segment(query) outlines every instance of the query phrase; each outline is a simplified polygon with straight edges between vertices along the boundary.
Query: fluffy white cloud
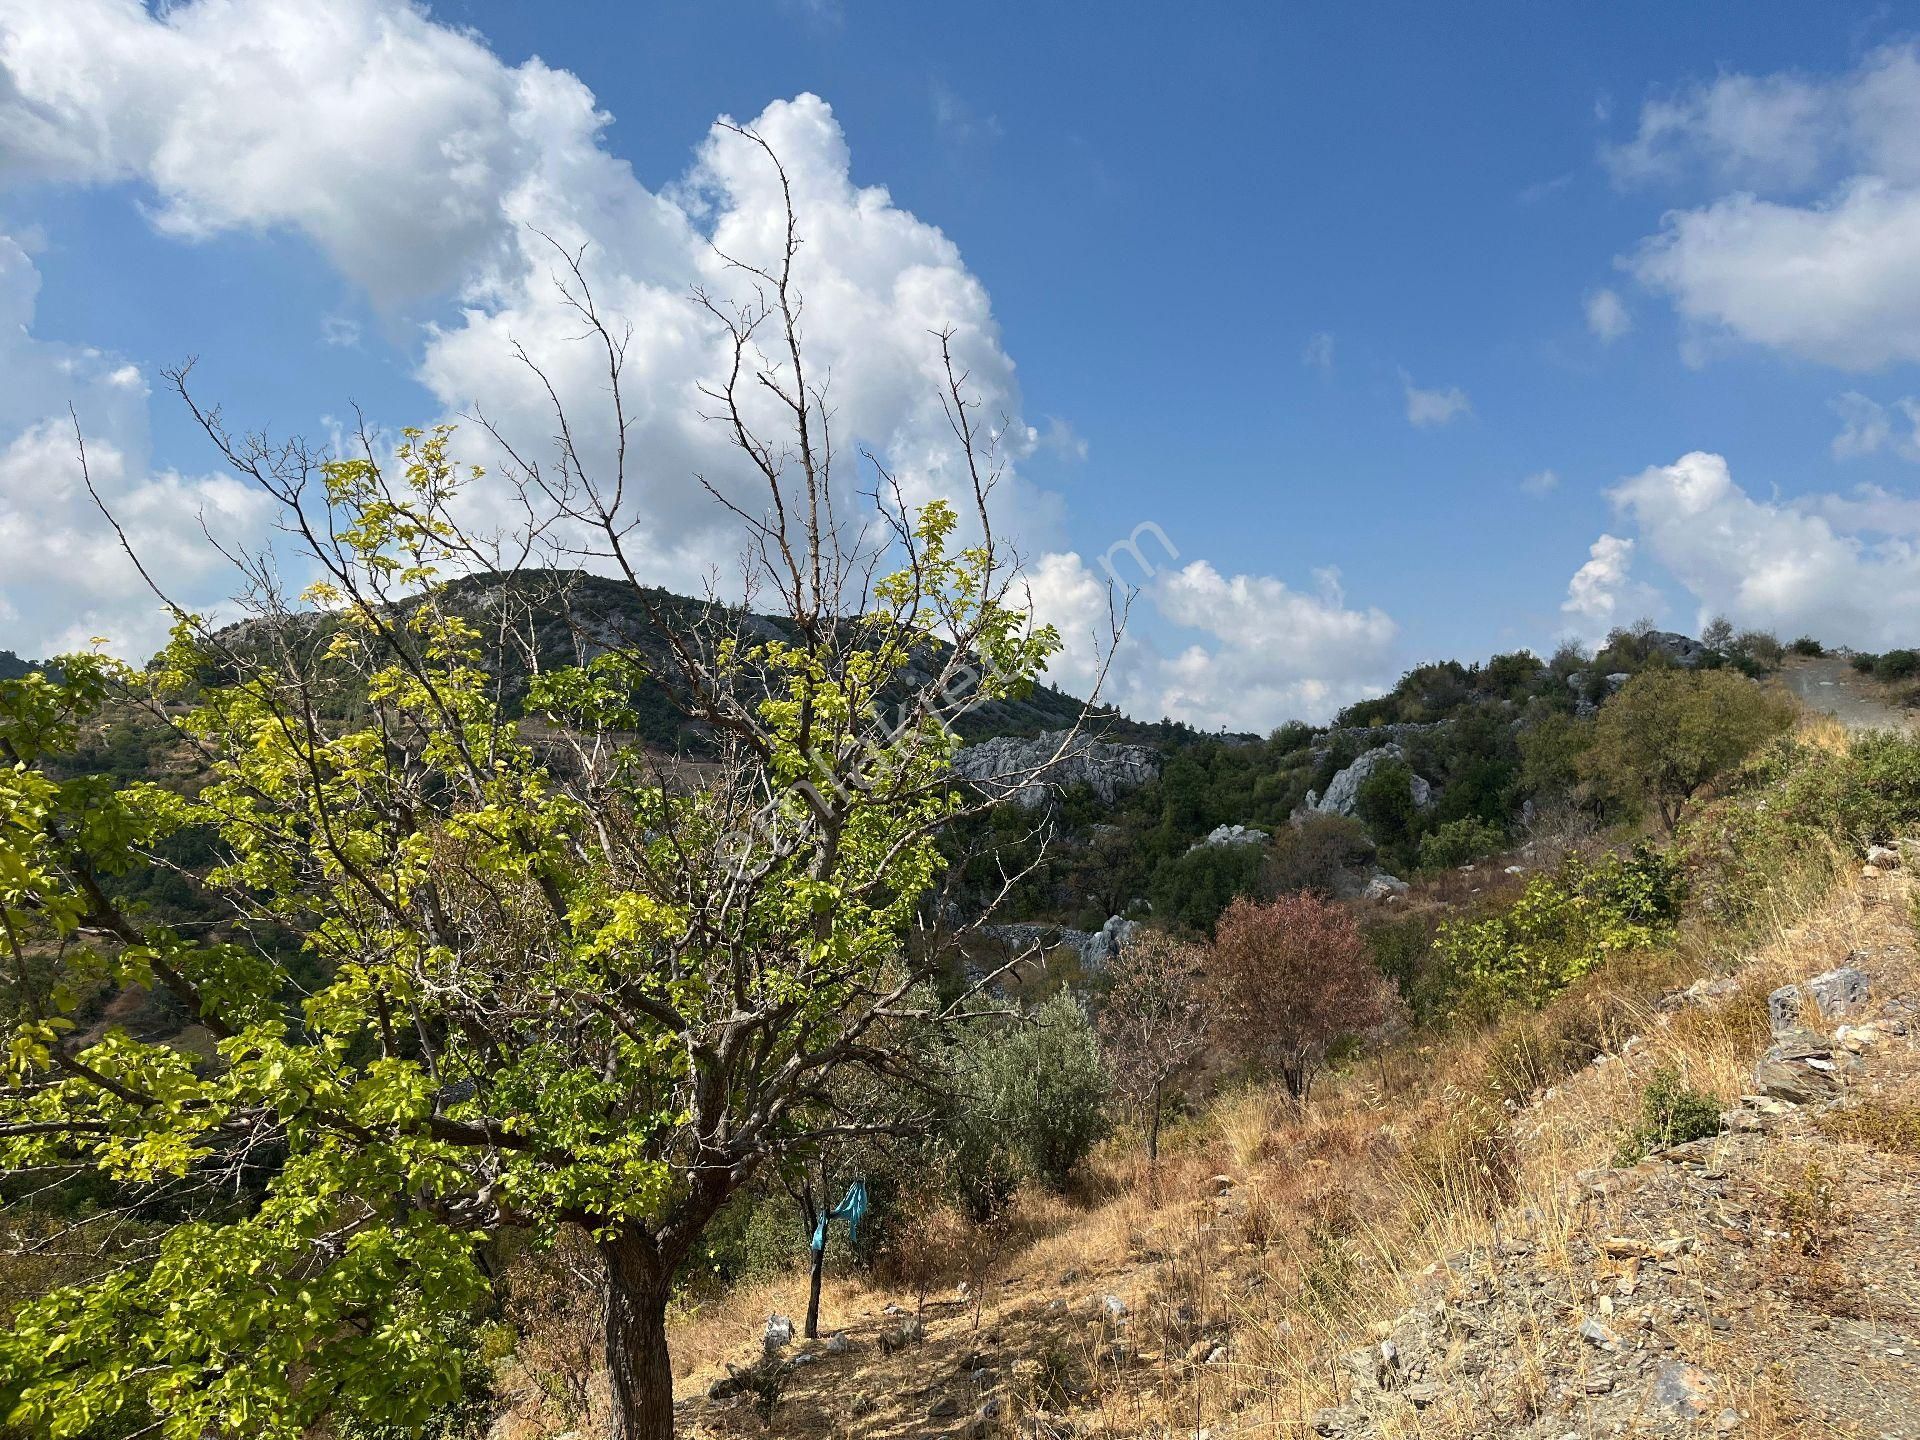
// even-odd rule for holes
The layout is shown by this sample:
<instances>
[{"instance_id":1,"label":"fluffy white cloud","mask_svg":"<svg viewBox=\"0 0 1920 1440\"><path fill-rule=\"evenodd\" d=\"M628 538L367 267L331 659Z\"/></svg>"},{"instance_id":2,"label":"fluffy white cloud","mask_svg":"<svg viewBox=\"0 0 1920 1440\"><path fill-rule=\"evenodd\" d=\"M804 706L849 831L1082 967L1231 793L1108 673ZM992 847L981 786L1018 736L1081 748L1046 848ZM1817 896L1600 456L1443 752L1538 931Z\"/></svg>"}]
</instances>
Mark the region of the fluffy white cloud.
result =
<instances>
[{"instance_id":1,"label":"fluffy white cloud","mask_svg":"<svg viewBox=\"0 0 1920 1440\"><path fill-rule=\"evenodd\" d=\"M1560 485L1560 477L1552 468L1546 468L1528 475L1521 480L1520 487L1523 492L1538 497L1552 493Z\"/></svg>"},{"instance_id":2,"label":"fluffy white cloud","mask_svg":"<svg viewBox=\"0 0 1920 1440\"><path fill-rule=\"evenodd\" d=\"M186 238L245 227L290 227L307 235L346 274L386 304L466 283L507 245L515 216L502 199L539 184L539 171L556 150L588 141L605 120L578 79L534 61L509 69L468 33L434 22L411 3L345 0L318 6L299 0L199 0L150 13L136 0L0 0L0 179L25 176L70 181L134 180L152 188L154 224Z\"/></svg>"},{"instance_id":3,"label":"fluffy white cloud","mask_svg":"<svg viewBox=\"0 0 1920 1440\"><path fill-rule=\"evenodd\" d=\"M650 579L687 590L735 569L740 534L695 478L733 489L747 469L696 388L723 371L724 332L690 297L700 286L723 308L746 300L754 286L720 252L765 266L785 236L779 179L759 148L716 125L686 175L665 191L649 191L601 142L606 117L577 78L533 61L509 68L470 34L434 22L407 0L347 0L322 8L285 0L197 0L151 13L133 0L79 0L57 8L0 0L0 177L139 182L154 195L150 212L165 232L191 236L239 227L288 227L309 237L342 272L381 302L457 293L458 316L428 328L417 375L451 415L483 413L529 458L551 459L552 413L521 357L538 364L575 406L572 429L586 463L605 478L616 446L602 357L554 292L562 250L580 251L599 306L616 332L626 329L627 447L645 469L627 487L633 552ZM933 331L948 331L985 425L1002 427L1002 521L1031 544L1047 541L1057 510L1010 467L1043 437L1020 421L1020 393L985 291L943 232L895 206L885 189L854 184L844 137L825 102L806 96L772 105L752 122L783 159L806 238L797 267L815 383L828 385L842 500L854 505L858 446L871 447L917 501L960 488ZM476 516L512 514L512 498L498 488L476 497ZM473 425L460 438L477 459L499 458ZM1048 438L1071 449L1071 432L1055 427Z\"/></svg>"},{"instance_id":4,"label":"fluffy white cloud","mask_svg":"<svg viewBox=\"0 0 1920 1440\"><path fill-rule=\"evenodd\" d=\"M1589 295L1585 303L1586 320L1589 330L1604 343L1610 343L1624 335L1632 328L1632 317L1617 292L1609 288L1602 288Z\"/></svg>"},{"instance_id":5,"label":"fluffy white cloud","mask_svg":"<svg viewBox=\"0 0 1920 1440\"><path fill-rule=\"evenodd\" d=\"M1633 540L1603 535L1569 589L1568 610L1597 619L1606 612L1617 622L1635 617L1617 598L1631 581L1626 570L1635 542L1697 601L1700 615L1725 614L1739 624L1814 635L1828 642L1877 649L1910 640L1911 619L1920 603L1920 506L1884 491L1865 489L1848 497L1823 495L1790 502L1757 499L1736 485L1722 456L1695 451L1666 466L1653 467L1619 484L1609 495L1621 516L1636 532Z\"/></svg>"},{"instance_id":6,"label":"fluffy white cloud","mask_svg":"<svg viewBox=\"0 0 1920 1440\"><path fill-rule=\"evenodd\" d=\"M1471 404L1466 392L1457 386L1435 389L1423 389L1414 385L1410 375L1403 371L1402 377L1407 419L1410 424L1421 428L1444 425L1460 416L1472 414Z\"/></svg>"},{"instance_id":7,"label":"fluffy white cloud","mask_svg":"<svg viewBox=\"0 0 1920 1440\"><path fill-rule=\"evenodd\" d=\"M0 644L34 657L88 646L94 636L106 637L121 654L148 654L164 636L168 622L85 489L75 433L76 419L86 439L88 468L96 490L142 554L154 579L184 604L201 605L222 595L231 577L201 528L228 543L260 534L269 510L261 497L226 475L191 477L146 469L146 383L136 367L97 351L38 340L31 334L39 277L23 248L0 235L0 371L9 381L0 391L0 615L7 623Z\"/></svg>"},{"instance_id":8,"label":"fluffy white cloud","mask_svg":"<svg viewBox=\"0 0 1920 1440\"><path fill-rule=\"evenodd\" d=\"M1589 558L1571 577L1562 607L1582 633L1593 637L1652 612L1658 599L1649 588L1634 579L1631 572L1635 541L1603 533L1590 548Z\"/></svg>"},{"instance_id":9,"label":"fluffy white cloud","mask_svg":"<svg viewBox=\"0 0 1920 1440\"><path fill-rule=\"evenodd\" d=\"M1321 331L1310 336L1302 350L1302 363L1311 368L1326 371L1333 367L1335 340L1331 332Z\"/></svg>"},{"instance_id":10,"label":"fluffy white cloud","mask_svg":"<svg viewBox=\"0 0 1920 1440\"><path fill-rule=\"evenodd\" d=\"M1617 179L1701 179L1741 187L1690 208L1675 209L1623 263L1643 283L1666 294L1695 331L1690 358L1707 353L1701 341L1726 336L1856 371L1920 358L1920 48L1906 44L1880 49L1849 74L1827 80L1727 75L1674 99L1651 101L1642 109L1637 137L1605 155Z\"/></svg>"},{"instance_id":11,"label":"fluffy white cloud","mask_svg":"<svg viewBox=\"0 0 1920 1440\"><path fill-rule=\"evenodd\" d=\"M1208 562L1197 560L1177 569L1158 571L1141 587L1154 609L1144 614L1138 603L1109 670L1102 698L1143 718L1172 717L1201 727L1264 731L1289 718L1325 720L1338 709L1391 683L1395 667L1397 626L1382 610L1348 606L1335 570L1317 570L1313 592L1297 590L1275 576L1223 575ZM1110 633L1110 605L1120 605L1127 576L1110 586L1103 566L1069 552L1044 555L1029 576L1037 612L1060 628L1066 647L1048 677L1069 690L1085 688L1097 673ZM1169 624L1185 634L1160 632Z\"/></svg>"},{"instance_id":12,"label":"fluffy white cloud","mask_svg":"<svg viewBox=\"0 0 1920 1440\"><path fill-rule=\"evenodd\" d=\"M1650 99L1641 108L1636 136L1621 145L1603 148L1602 159L1618 183L1629 184L1678 178L1701 170L1724 182L1739 184L1805 184L1817 176L1839 120L1829 91L1795 76L1753 76L1727 74L1669 97Z\"/></svg>"},{"instance_id":13,"label":"fluffy white cloud","mask_svg":"<svg viewBox=\"0 0 1920 1440\"><path fill-rule=\"evenodd\" d=\"M758 148L717 124L676 183L651 191L603 143L607 117L578 78L535 61L509 67L472 34L437 23L408 0L194 0L149 11L135 0L0 0L0 178L137 184L152 196L148 212L164 233L185 237L277 227L303 234L347 277L386 307L456 296L459 310L425 329L417 374L448 415L482 413L529 458L551 459L552 416L522 357L539 365L574 404L573 435L586 464L605 477L616 445L602 355L554 293L562 252L580 252L597 304L626 344L629 542L647 579L685 591L734 574L739 532L695 477L729 490L751 479L697 389L725 360L724 333L688 296L698 286L726 307L753 288L721 256L768 264L785 237L780 182ZM1105 570L1057 549L1058 500L1021 481L1017 462L1038 445L1077 459L1087 446L1064 419L1029 427L986 290L945 234L896 205L884 187L855 184L845 138L826 103L808 94L772 104L750 122L782 158L805 239L797 272L815 381L828 382L841 497L854 504L856 446L871 447L915 500L961 490L931 331L944 330L1008 462L998 495L1003 532L1043 553L1032 574L1033 597L1070 640L1055 677L1081 689L1091 680L1090 639L1106 615ZM1141 712L1259 727L1295 714L1321 715L1387 677L1393 624L1382 612L1347 608L1330 573L1313 594L1196 564L1151 579L1110 697ZM246 498L211 481L144 473L144 438L119 447L115 480L135 489L143 522L189 521L200 507L235 525L254 519ZM22 514L26 472L48 463L44 405L0 415L0 441L22 451L0 488ZM77 592L44 566L0 600L52 612ZM1467 408L1460 391L1417 392L1409 385L1409 418L1438 424ZM197 557L189 526L148 539L178 565ZM509 495L478 496L475 514L512 520ZM67 392L55 365L36 363L50 405ZM144 436L144 393L128 394L127 433ZM468 424L459 443L483 460L492 447ZM1148 641L1170 630L1182 650L1163 656Z\"/></svg>"}]
</instances>

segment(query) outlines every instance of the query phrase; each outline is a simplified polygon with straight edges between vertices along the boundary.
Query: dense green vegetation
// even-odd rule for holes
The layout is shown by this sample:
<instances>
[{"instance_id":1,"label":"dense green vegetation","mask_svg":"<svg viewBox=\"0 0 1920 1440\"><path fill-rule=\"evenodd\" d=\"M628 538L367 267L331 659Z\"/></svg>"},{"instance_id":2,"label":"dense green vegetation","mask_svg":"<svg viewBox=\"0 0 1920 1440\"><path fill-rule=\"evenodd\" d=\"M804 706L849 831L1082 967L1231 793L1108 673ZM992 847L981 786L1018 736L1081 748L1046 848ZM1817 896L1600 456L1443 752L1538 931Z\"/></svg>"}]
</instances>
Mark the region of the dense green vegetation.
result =
<instances>
[{"instance_id":1,"label":"dense green vegetation","mask_svg":"<svg viewBox=\"0 0 1920 1440\"><path fill-rule=\"evenodd\" d=\"M1350 706L1327 727L1286 724L1264 738L1213 736L1165 725L1154 736L1165 757L1159 778L1104 805L1089 793L1067 794L1053 813L1062 839L1011 895L1005 913L1094 929L1115 913L1149 914L1182 930L1205 934L1235 896L1274 896L1305 888L1335 891L1376 864L1399 876L1465 865L1508 848L1529 816L1562 809L1595 823L1684 809L1686 799L1778 730L1788 712L1741 679L1778 665L1786 649L1763 632L1727 633L1722 646L1677 663L1672 640L1642 628L1615 632L1595 655L1568 645L1545 662L1525 650L1496 656L1483 664L1435 663L1410 669L1388 694ZM1040 853L1030 814L1001 811L951 837L952 854L985 856L987 862L962 871L978 900L1007 868L1023 867ZM1310 792L1323 796L1332 778L1361 755L1391 740L1406 758L1378 765L1360 789L1353 823L1338 833L1293 824ZM1199 846L1211 829L1234 824L1256 827L1275 837L1269 846ZM1414 774L1433 786L1432 803L1417 808L1410 795ZM1623 708L1606 703L1624 690L1630 697Z\"/></svg>"}]
</instances>

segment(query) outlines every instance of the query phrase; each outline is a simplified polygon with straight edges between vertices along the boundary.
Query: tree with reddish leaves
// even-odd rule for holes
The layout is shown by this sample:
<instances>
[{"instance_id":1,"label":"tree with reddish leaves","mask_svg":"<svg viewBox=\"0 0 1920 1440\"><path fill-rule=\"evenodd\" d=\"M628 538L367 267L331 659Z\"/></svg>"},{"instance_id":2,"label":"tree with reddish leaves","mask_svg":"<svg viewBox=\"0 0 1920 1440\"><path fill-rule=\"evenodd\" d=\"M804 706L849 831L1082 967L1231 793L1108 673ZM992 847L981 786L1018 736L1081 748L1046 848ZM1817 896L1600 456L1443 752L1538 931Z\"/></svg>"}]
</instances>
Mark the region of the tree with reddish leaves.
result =
<instances>
[{"instance_id":1,"label":"tree with reddish leaves","mask_svg":"<svg viewBox=\"0 0 1920 1440\"><path fill-rule=\"evenodd\" d=\"M1238 898L1224 912L1217 926L1211 974L1216 1000L1216 1022L1223 1042L1250 1064L1278 1072L1296 1103L1304 1105L1329 1045L1343 1035L1365 1031L1380 1023L1387 1011L1388 993L1349 909L1309 893L1300 893L1265 902Z\"/></svg>"},{"instance_id":2,"label":"tree with reddish leaves","mask_svg":"<svg viewBox=\"0 0 1920 1440\"><path fill-rule=\"evenodd\" d=\"M1210 1026L1203 968L1204 950L1151 930L1130 938L1109 966L1111 985L1098 1025L1115 1088L1126 1101L1136 1119L1145 1119L1148 1163L1155 1163L1166 1086L1195 1055L1206 1039Z\"/></svg>"}]
</instances>

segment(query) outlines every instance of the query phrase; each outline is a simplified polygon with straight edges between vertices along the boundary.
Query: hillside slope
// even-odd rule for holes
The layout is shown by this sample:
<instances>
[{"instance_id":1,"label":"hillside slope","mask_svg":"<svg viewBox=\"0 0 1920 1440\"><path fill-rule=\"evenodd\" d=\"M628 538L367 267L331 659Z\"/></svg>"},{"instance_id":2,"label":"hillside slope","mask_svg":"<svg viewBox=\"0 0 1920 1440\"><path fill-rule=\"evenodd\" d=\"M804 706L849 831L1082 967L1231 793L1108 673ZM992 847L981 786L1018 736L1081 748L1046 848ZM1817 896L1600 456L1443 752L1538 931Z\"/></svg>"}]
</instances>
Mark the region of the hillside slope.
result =
<instances>
[{"instance_id":1,"label":"hillside slope","mask_svg":"<svg viewBox=\"0 0 1920 1440\"><path fill-rule=\"evenodd\" d=\"M1640 1033L1511 1116L1515 1154L1452 1155L1432 1140L1449 1129L1449 1073L1407 1074L1420 1055L1359 1073L1302 1119L1253 1094L1226 1101L1175 1143L1157 1175L1122 1167L1107 1176L1108 1197L1023 1220L1029 1232L984 1292L934 1291L916 1323L911 1293L840 1286L829 1292L828 1322L846 1327L787 1373L772 1429L803 1436L1249 1434L1469 1437L1711 1433L1745 1436L1920 1436L1920 984L1907 876L1898 872L1852 880L1720 974L1672 974L1641 1012ZM1666 1148L1623 1170L1609 1165L1652 1074L1665 1067L1725 1099L1753 1092L1756 1065L1769 1048L1768 992L1843 964L1860 968L1873 986L1864 1007L1843 1018L1809 1009L1800 1046L1833 1069L1796 1062L1813 1102L1734 1101L1716 1138ZM752 1360L766 1310L798 1300L780 1285L749 1292L682 1329L678 1342L686 1432L735 1438L769 1433L722 1367Z\"/></svg>"}]
</instances>

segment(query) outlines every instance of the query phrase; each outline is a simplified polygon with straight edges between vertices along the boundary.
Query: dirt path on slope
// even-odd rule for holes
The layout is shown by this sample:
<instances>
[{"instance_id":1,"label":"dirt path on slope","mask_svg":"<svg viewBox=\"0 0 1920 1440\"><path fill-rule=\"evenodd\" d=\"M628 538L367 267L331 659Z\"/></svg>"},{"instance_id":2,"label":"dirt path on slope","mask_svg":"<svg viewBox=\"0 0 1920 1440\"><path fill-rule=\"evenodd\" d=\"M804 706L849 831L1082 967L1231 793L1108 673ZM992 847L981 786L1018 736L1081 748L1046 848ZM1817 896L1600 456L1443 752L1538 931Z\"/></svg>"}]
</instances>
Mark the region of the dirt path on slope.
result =
<instances>
[{"instance_id":1,"label":"dirt path on slope","mask_svg":"<svg viewBox=\"0 0 1920 1440\"><path fill-rule=\"evenodd\" d=\"M1886 702L1872 682L1854 671L1846 659L1828 656L1816 658L1790 660L1780 673L1781 683L1810 709L1834 717L1850 731L1909 728L1912 722L1908 713Z\"/></svg>"}]
</instances>

